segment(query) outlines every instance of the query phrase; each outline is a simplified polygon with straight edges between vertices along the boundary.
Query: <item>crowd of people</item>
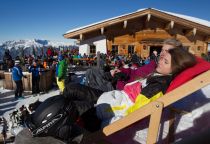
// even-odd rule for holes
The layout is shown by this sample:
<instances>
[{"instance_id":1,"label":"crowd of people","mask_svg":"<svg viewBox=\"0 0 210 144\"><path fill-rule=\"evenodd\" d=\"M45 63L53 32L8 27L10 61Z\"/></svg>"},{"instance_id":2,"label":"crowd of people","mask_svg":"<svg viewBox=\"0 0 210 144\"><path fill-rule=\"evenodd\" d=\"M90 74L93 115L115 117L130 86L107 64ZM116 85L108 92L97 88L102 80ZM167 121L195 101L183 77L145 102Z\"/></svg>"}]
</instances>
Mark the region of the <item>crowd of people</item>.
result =
<instances>
[{"instance_id":1,"label":"crowd of people","mask_svg":"<svg viewBox=\"0 0 210 144\"><path fill-rule=\"evenodd\" d=\"M23 85L21 80L23 76L25 78L27 77L23 75L22 71L26 71L32 73L32 93L34 96L39 95L40 91L40 85L39 87L40 79L41 74L42 75L43 71L47 69L51 69L55 74L52 78L59 88L61 93L63 92L65 85L66 77L67 73L67 69L69 65L93 66L97 66L97 59L96 55L92 54L88 55L84 53L83 55L79 54L78 49L67 50L57 51L50 47L49 47L44 55L43 51L41 54L26 55L18 56L14 59L11 57L9 50L6 50L3 59L3 70L8 71L12 71L12 75L16 85L16 89L15 98L22 99L24 98L22 94L23 92ZM144 60L139 56L138 56L136 52L132 55L124 56L116 54L113 52L109 52L106 54L100 54L100 60L99 64L100 68L105 72L109 72L112 68L120 68L124 66L129 64L129 67L134 68L134 69L150 63L150 60L155 60L157 63L157 51L154 51L151 57ZM16 93L19 92L19 94Z\"/></svg>"}]
</instances>

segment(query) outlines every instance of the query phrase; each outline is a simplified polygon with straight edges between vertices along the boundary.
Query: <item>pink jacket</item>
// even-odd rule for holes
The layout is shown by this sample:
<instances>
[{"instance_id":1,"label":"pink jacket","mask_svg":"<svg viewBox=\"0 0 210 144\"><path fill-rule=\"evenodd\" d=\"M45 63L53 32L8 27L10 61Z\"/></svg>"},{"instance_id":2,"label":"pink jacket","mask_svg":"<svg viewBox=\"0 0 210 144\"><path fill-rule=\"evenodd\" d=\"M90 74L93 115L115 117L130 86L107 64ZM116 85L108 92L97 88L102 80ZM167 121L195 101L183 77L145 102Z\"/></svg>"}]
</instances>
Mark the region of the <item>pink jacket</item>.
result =
<instances>
[{"instance_id":1,"label":"pink jacket","mask_svg":"<svg viewBox=\"0 0 210 144\"><path fill-rule=\"evenodd\" d=\"M156 65L155 61L151 61L148 65L143 65L145 66L140 67L137 69L129 69L131 68L124 69L124 68L120 70L130 76L130 79L128 81L124 81L118 80L116 87L116 89L121 90L123 90L124 87L127 83L135 81L136 79L143 78L154 71L156 67Z\"/></svg>"}]
</instances>

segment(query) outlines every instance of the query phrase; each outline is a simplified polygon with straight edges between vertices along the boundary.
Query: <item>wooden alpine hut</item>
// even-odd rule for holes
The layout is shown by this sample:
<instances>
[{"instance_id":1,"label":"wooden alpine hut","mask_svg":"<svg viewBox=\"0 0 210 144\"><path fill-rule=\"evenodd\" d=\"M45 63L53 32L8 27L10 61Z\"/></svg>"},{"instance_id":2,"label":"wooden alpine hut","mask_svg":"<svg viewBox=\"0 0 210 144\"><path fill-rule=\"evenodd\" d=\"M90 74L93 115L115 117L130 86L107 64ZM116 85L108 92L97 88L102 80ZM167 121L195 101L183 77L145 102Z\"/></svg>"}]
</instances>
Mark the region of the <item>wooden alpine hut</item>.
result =
<instances>
[{"instance_id":1,"label":"wooden alpine hut","mask_svg":"<svg viewBox=\"0 0 210 144\"><path fill-rule=\"evenodd\" d=\"M145 9L141 9L137 11L123 15L112 18L99 22L67 31L63 36L68 39L77 39L79 46L79 53L84 54L95 54L98 50L102 53L106 53L109 51L113 51L120 55L127 55L136 51L141 57L148 57L154 49L160 52L163 41L167 38L175 38L181 41L186 48L191 52L198 56L208 53L208 48L210 41L210 22L206 20L180 14L169 12L152 8L147 8Z\"/></svg>"}]
</instances>

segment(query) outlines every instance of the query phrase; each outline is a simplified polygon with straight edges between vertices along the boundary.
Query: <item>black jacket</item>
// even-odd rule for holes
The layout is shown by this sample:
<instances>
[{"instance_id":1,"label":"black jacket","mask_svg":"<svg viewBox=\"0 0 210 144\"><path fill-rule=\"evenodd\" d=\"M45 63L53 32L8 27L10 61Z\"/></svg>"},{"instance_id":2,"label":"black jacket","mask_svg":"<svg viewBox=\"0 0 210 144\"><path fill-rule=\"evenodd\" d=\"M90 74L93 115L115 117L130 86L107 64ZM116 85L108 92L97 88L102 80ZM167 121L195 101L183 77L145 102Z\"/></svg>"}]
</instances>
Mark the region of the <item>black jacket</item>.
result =
<instances>
[{"instance_id":1,"label":"black jacket","mask_svg":"<svg viewBox=\"0 0 210 144\"><path fill-rule=\"evenodd\" d=\"M164 94L166 91L172 80L172 75L168 75L164 76L156 75L158 76L152 76L148 77L146 84L147 82L147 86L142 89L141 94L142 94L148 98L150 98L160 92L162 92Z\"/></svg>"},{"instance_id":2,"label":"black jacket","mask_svg":"<svg viewBox=\"0 0 210 144\"><path fill-rule=\"evenodd\" d=\"M94 107L94 103L95 105L99 97L103 92L103 91L93 88L83 85L74 83L70 83L66 85L63 93L64 97L69 101L73 102L76 106L80 116L88 110Z\"/></svg>"}]
</instances>

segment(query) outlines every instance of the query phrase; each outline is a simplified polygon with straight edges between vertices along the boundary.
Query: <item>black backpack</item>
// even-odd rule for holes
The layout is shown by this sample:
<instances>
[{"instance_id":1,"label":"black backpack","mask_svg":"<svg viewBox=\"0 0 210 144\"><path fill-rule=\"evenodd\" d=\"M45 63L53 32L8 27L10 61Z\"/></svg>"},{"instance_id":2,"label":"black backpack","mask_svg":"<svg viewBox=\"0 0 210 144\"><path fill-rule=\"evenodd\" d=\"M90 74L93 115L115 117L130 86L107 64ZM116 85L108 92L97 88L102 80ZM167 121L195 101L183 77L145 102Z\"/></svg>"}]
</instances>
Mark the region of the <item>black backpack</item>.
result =
<instances>
[{"instance_id":1,"label":"black backpack","mask_svg":"<svg viewBox=\"0 0 210 144\"><path fill-rule=\"evenodd\" d=\"M67 100L63 97L63 96L59 95L58 96L54 96L47 99L42 103L40 104L33 114L32 114L27 118L26 123L27 127L29 128L31 132L34 137L39 136L39 137L48 136L52 136L56 138L58 138L62 140L68 141L78 135L78 128L75 124L75 123L78 118L78 113L74 103L71 102Z\"/></svg>"}]
</instances>

